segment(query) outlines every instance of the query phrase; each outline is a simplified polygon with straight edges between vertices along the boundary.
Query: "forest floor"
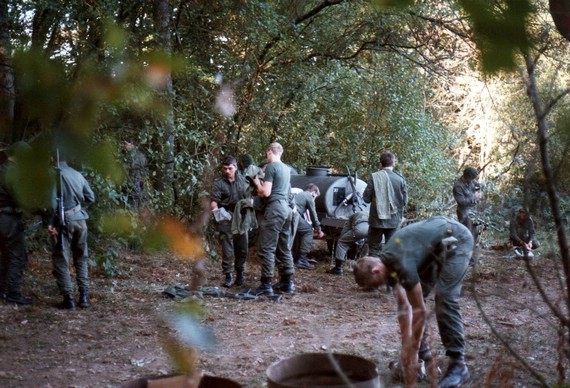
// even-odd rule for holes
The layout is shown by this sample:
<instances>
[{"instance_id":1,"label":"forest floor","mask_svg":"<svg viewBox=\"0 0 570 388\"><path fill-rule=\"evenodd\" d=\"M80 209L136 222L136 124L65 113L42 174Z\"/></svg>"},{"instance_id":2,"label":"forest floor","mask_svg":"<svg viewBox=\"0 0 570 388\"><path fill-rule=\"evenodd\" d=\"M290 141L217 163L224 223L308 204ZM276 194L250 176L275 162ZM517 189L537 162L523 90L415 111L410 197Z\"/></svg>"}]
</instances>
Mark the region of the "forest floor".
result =
<instances>
[{"instance_id":1,"label":"forest floor","mask_svg":"<svg viewBox=\"0 0 570 388\"><path fill-rule=\"evenodd\" d=\"M117 260L118 275L109 279L96 271L92 273L92 308L72 312L60 310L54 307L60 300L52 275L48 254L32 253L24 278L23 290L37 302L29 308L0 304L0 387L119 387L142 376L168 375L174 372L173 359L165 352L163 338L174 331L167 317L185 302L165 295L163 291L170 285L187 285L192 277L192 266L169 256L144 256L125 254ZM399 386L391 378L387 363L399 357L399 339L394 300L385 290L365 291L358 288L349 272L341 276L326 274L330 261L327 249L317 249L312 254L319 262L314 270L298 270L296 274L296 293L276 302L263 296L253 301L209 296L198 299L204 313L200 319L203 327L212 331L217 341L214 348L197 352L196 368L209 375L230 379L247 387L265 387L267 382L266 370L274 362L302 353L327 351L356 355L376 363L383 386ZM553 384L558 359L557 344L557 324L535 288L522 260L512 259L507 251L482 251L480 264L470 268L464 286L462 304L467 344L467 361L472 375L468 387L538 386L535 378L517 362L493 333L491 326L526 364ZM535 258L530 264L543 284L558 284L556 262L543 255ZM258 286L260 268L253 253L248 264L245 288ZM219 286L223 280L219 263L207 263L206 286ZM445 371L446 361L432 313L430 320L434 332L432 346L437 354L437 364ZM555 287L549 287L555 300L560 300ZM234 286L230 291L236 293L241 290ZM427 303L431 312L432 300ZM430 386L426 381L419 386Z\"/></svg>"}]
</instances>

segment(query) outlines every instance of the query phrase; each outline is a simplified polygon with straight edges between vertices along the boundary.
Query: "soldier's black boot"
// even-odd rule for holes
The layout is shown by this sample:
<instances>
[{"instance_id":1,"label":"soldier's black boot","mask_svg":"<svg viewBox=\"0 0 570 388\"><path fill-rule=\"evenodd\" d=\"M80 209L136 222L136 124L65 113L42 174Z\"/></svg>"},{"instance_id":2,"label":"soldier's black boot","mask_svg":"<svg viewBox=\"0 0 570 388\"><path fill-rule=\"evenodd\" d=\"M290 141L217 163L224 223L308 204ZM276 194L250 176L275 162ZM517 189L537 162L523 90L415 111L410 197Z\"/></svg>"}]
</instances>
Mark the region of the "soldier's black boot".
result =
<instances>
[{"instance_id":1,"label":"soldier's black boot","mask_svg":"<svg viewBox=\"0 0 570 388\"><path fill-rule=\"evenodd\" d=\"M236 276L235 283L233 283L237 286L242 286L244 283L244 279L243 270L239 270L236 272Z\"/></svg>"},{"instance_id":2,"label":"soldier's black boot","mask_svg":"<svg viewBox=\"0 0 570 388\"><path fill-rule=\"evenodd\" d=\"M438 384L438 388L452 388L461 387L469 378L469 374L468 369L465 363L463 357L459 359L450 359L448 368L445 374Z\"/></svg>"},{"instance_id":3,"label":"soldier's black boot","mask_svg":"<svg viewBox=\"0 0 570 388\"><path fill-rule=\"evenodd\" d=\"M5 298L5 300L7 304L23 305L29 305L33 304L33 299L28 297L26 297L19 293L8 293Z\"/></svg>"},{"instance_id":4,"label":"soldier's black boot","mask_svg":"<svg viewBox=\"0 0 570 388\"><path fill-rule=\"evenodd\" d=\"M232 273L226 273L225 276L225 280L223 284L222 283L223 287L227 287L228 288L232 286L234 284L233 275Z\"/></svg>"},{"instance_id":5,"label":"soldier's black boot","mask_svg":"<svg viewBox=\"0 0 570 388\"><path fill-rule=\"evenodd\" d=\"M78 304L80 308L86 308L90 307L90 303L89 296L88 292L80 292L79 302Z\"/></svg>"},{"instance_id":6,"label":"soldier's black boot","mask_svg":"<svg viewBox=\"0 0 570 388\"><path fill-rule=\"evenodd\" d=\"M273 295L273 288L271 282L272 279L269 277L261 277L261 283L259 287L254 291L254 294L258 296L264 295L271 296Z\"/></svg>"},{"instance_id":7,"label":"soldier's black boot","mask_svg":"<svg viewBox=\"0 0 570 388\"><path fill-rule=\"evenodd\" d=\"M301 256L297 261L295 264L297 268L310 270L314 269L315 266L313 264L309 263L308 258L305 256Z\"/></svg>"},{"instance_id":8,"label":"soldier's black boot","mask_svg":"<svg viewBox=\"0 0 570 388\"><path fill-rule=\"evenodd\" d=\"M343 261L339 260L336 260L335 265L335 266L328 271L326 271L330 274L338 275L342 275L343 274L343 270L342 265L343 267Z\"/></svg>"},{"instance_id":9,"label":"soldier's black boot","mask_svg":"<svg viewBox=\"0 0 570 388\"><path fill-rule=\"evenodd\" d=\"M4 284L0 284L0 293L1 301L4 302L5 302L6 296L6 292Z\"/></svg>"},{"instance_id":10,"label":"soldier's black boot","mask_svg":"<svg viewBox=\"0 0 570 388\"><path fill-rule=\"evenodd\" d=\"M281 280L279 284L279 291L282 293L287 293L291 294L294 293L295 289L293 278L293 274L286 274L288 275L283 275L281 276Z\"/></svg>"},{"instance_id":11,"label":"soldier's black boot","mask_svg":"<svg viewBox=\"0 0 570 388\"><path fill-rule=\"evenodd\" d=\"M63 300L57 307L61 309L65 309L73 311L76 310L76 305L72 294L68 294L63 296Z\"/></svg>"}]
</instances>

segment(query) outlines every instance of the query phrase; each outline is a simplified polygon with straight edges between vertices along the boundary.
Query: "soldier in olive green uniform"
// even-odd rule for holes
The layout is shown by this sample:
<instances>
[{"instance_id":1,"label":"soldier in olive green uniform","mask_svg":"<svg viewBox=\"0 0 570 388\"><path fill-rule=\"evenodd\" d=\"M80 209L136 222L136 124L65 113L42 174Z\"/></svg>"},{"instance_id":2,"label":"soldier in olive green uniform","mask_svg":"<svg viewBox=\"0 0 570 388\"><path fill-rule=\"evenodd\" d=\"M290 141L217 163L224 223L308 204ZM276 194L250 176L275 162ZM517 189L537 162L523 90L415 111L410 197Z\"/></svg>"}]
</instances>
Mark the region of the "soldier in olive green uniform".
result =
<instances>
[{"instance_id":1,"label":"soldier in olive green uniform","mask_svg":"<svg viewBox=\"0 0 570 388\"><path fill-rule=\"evenodd\" d=\"M278 287L281 292L290 293L294 292L293 276L295 271L289 242L293 209L290 206L290 168L281 161L281 156L284 148L278 143L272 143L266 153L269 163L265 167L264 181L262 185L257 177L252 180L259 196L264 200L265 207L263 220L260 228L260 234L258 238L258 253L261 263L261 286L255 291L260 295L273 295L272 281L274 274L274 268L276 264L280 274L280 280Z\"/></svg>"},{"instance_id":2,"label":"soldier in olive green uniform","mask_svg":"<svg viewBox=\"0 0 570 388\"><path fill-rule=\"evenodd\" d=\"M143 205L145 196L144 187L145 181L147 174L147 160L145 155L139 150L137 148L133 142L125 141L124 143L124 147L126 154L126 164L128 171L128 182L129 186L128 201L129 205L138 210Z\"/></svg>"},{"instance_id":3,"label":"soldier in olive green uniform","mask_svg":"<svg viewBox=\"0 0 570 388\"><path fill-rule=\"evenodd\" d=\"M7 303L22 305L33 304L33 299L21 295L21 280L27 261L27 255L25 241L24 226L22 220L22 212L14 191L15 180L20 178L16 176L14 172L16 160L26 152L30 151L30 146L23 142L16 142L7 151L8 159L0 167L0 294Z\"/></svg>"},{"instance_id":4,"label":"soldier in olive green uniform","mask_svg":"<svg viewBox=\"0 0 570 388\"><path fill-rule=\"evenodd\" d=\"M62 160L59 167L60 183L59 193L55 193L52 203L53 215L50 219L48 230L53 236L57 236L57 242L52 253L53 271L59 291L63 297L63 301L59 307L75 311L74 288L70 272L70 265L72 261L75 268L77 285L79 290L79 307L86 308L90 306L89 295L88 249L87 239L88 235L88 229L86 220L90 217L84 207L94 202L95 196L89 184L82 174L69 166ZM61 197L61 193L63 198L63 206L65 219L63 225L57 214L57 198Z\"/></svg>"},{"instance_id":5,"label":"soldier in olive green uniform","mask_svg":"<svg viewBox=\"0 0 570 388\"><path fill-rule=\"evenodd\" d=\"M335 266L330 269L328 273L336 275L343 275L343 265L350 249L359 241L367 238L369 227L368 214L361 212L357 212L351 215L343 227L337 242L335 249Z\"/></svg>"},{"instance_id":6,"label":"soldier in olive green uniform","mask_svg":"<svg viewBox=\"0 0 570 388\"><path fill-rule=\"evenodd\" d=\"M370 256L377 256L382 248L382 240L387 243L396 230L398 229L403 218L404 208L408 201L407 188L407 184L404 178L398 173L394 171L396 160L394 154L386 151L381 154L380 159L382 169L372 174L363 193L363 198L366 203L370 203L368 240Z\"/></svg>"},{"instance_id":7,"label":"soldier in olive green uniform","mask_svg":"<svg viewBox=\"0 0 570 388\"><path fill-rule=\"evenodd\" d=\"M477 237L473 222L470 216L470 212L474 211L477 203L481 198L480 186L476 181L478 173L476 168L469 166L464 169L462 176L458 178L453 187L453 194L457 204L457 219L472 232L474 239Z\"/></svg>"},{"instance_id":8,"label":"soldier in olive green uniform","mask_svg":"<svg viewBox=\"0 0 570 388\"><path fill-rule=\"evenodd\" d=\"M510 240L515 248L516 249L519 247L521 256L525 254L531 257L535 255L532 252L533 249L539 248L540 245L537 239L533 219L530 217L528 208L524 207L519 207L516 217L515 215L510 223ZM516 253L520 252L517 249Z\"/></svg>"},{"instance_id":9,"label":"soldier in olive green uniform","mask_svg":"<svg viewBox=\"0 0 570 388\"><path fill-rule=\"evenodd\" d=\"M418 362L418 358L429 364L433 359L428 343L425 327L427 314L424 302L431 291L435 291L435 312L441 338L449 360L449 368L437 386L441 388L457 387L467 380L469 375L464 356L465 349L464 328L459 301L460 301L462 283L467 271L474 245L473 237L468 229L458 221L445 217L433 217L426 220L409 225L397 231L386 244L379 258L367 256L359 260L354 267L355 280L361 287L376 287L389 283L393 286L398 305L398 317L402 338L401 360L407 385L415 385Z\"/></svg>"},{"instance_id":10,"label":"soldier in olive green uniform","mask_svg":"<svg viewBox=\"0 0 570 388\"><path fill-rule=\"evenodd\" d=\"M225 278L223 285L225 287L231 287L234 283L233 270L235 266L236 273L235 284L239 286L243 284L244 269L248 251L248 233L241 234L232 232L232 221L230 217L237 216L233 214L237 203L246 198L246 190L249 186L245 179L238 171L237 160L233 157L225 157L222 163L224 176L217 178L214 182L212 194L210 198L211 202L210 207L216 221L216 229L220 235L222 247L222 268ZM226 217L220 215L221 211Z\"/></svg>"},{"instance_id":11,"label":"soldier in olive green uniform","mask_svg":"<svg viewBox=\"0 0 570 388\"><path fill-rule=\"evenodd\" d=\"M297 193L294 198L299 215L296 227L295 240L298 247L298 256L295 263L298 268L305 269L313 269L314 267L308 260L308 255L313 248L314 232L316 232L319 239L325 236L321 229L316 209L315 200L320 194L319 188L314 183L309 183L302 192ZM309 212L311 223L305 218L305 212Z\"/></svg>"}]
</instances>

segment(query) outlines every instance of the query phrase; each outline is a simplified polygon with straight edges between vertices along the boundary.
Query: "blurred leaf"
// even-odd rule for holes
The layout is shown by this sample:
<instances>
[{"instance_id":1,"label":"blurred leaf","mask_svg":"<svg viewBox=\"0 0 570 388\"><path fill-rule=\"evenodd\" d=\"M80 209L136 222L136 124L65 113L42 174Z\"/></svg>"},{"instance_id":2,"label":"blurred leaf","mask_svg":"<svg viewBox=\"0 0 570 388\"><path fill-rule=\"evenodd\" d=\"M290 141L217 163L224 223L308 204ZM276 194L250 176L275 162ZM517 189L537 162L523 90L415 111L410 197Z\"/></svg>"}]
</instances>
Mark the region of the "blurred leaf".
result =
<instances>
[{"instance_id":1,"label":"blurred leaf","mask_svg":"<svg viewBox=\"0 0 570 388\"><path fill-rule=\"evenodd\" d=\"M48 208L51 202L51 196L54 183L50 155L46 149L39 149L36 147L23 150L14 156L15 162L12 169L8 170L6 179L13 185L17 199L22 207L30 211Z\"/></svg>"},{"instance_id":2,"label":"blurred leaf","mask_svg":"<svg viewBox=\"0 0 570 388\"><path fill-rule=\"evenodd\" d=\"M115 146L109 141L95 144L88 154L87 159L88 162L93 169L106 178L117 184L123 183L125 179L125 172L121 164L115 159L114 152Z\"/></svg>"},{"instance_id":3,"label":"blurred leaf","mask_svg":"<svg viewBox=\"0 0 570 388\"><path fill-rule=\"evenodd\" d=\"M162 231L163 231L168 239L170 247L171 247L176 255L183 259L188 259L193 260L204 256L202 244L202 236L190 234L185 225L178 221L172 218L169 218L164 221L161 226Z\"/></svg>"},{"instance_id":4,"label":"blurred leaf","mask_svg":"<svg viewBox=\"0 0 570 388\"><path fill-rule=\"evenodd\" d=\"M60 62L47 58L40 50L28 50L26 51L17 51L14 57L14 65L18 92L21 98L21 102L25 108L28 115L28 120L39 120L44 127L51 127L57 122L69 101L69 88L66 82L65 70L63 66Z\"/></svg>"},{"instance_id":5,"label":"blurred leaf","mask_svg":"<svg viewBox=\"0 0 570 388\"><path fill-rule=\"evenodd\" d=\"M148 228L142 237L143 248L148 252L159 252L167 249L173 251L177 258L184 260L195 260L204 256L203 245L203 240L201 235L194 235L190 233L185 225L172 217L168 217L156 222Z\"/></svg>"},{"instance_id":6,"label":"blurred leaf","mask_svg":"<svg viewBox=\"0 0 570 388\"><path fill-rule=\"evenodd\" d=\"M110 48L119 50L123 50L128 38L127 32L116 24L111 21L106 24L105 32L106 30L105 39L106 43L108 44Z\"/></svg>"},{"instance_id":7,"label":"blurred leaf","mask_svg":"<svg viewBox=\"0 0 570 388\"><path fill-rule=\"evenodd\" d=\"M489 73L495 73L501 70L513 70L515 66L514 56L522 52L526 52L529 46L529 41L526 30L526 21L531 11L529 0L507 0L499 5L485 0L459 0L460 4L470 16L475 32L475 40L481 53L483 70Z\"/></svg>"},{"instance_id":8,"label":"blurred leaf","mask_svg":"<svg viewBox=\"0 0 570 388\"><path fill-rule=\"evenodd\" d=\"M100 221L101 226L104 233L114 235L127 235L134 230L132 217L125 213L121 213L114 212L103 214Z\"/></svg>"},{"instance_id":9,"label":"blurred leaf","mask_svg":"<svg viewBox=\"0 0 570 388\"><path fill-rule=\"evenodd\" d=\"M187 375L192 374L195 368L195 364L197 359L197 355L195 350L190 347L182 346L176 339L169 337L162 337L161 342L162 346L166 353L169 355L177 370Z\"/></svg>"},{"instance_id":10,"label":"blurred leaf","mask_svg":"<svg viewBox=\"0 0 570 388\"><path fill-rule=\"evenodd\" d=\"M145 253L151 254L155 254L166 250L170 247L169 242L168 236L164 232L158 225L154 224L142 233L141 238L142 248Z\"/></svg>"},{"instance_id":11,"label":"blurred leaf","mask_svg":"<svg viewBox=\"0 0 570 388\"><path fill-rule=\"evenodd\" d=\"M193 348L198 348L204 350L211 349L215 346L216 342L214 334L212 330L200 324L195 314L188 310L184 311L177 311L171 316L170 323L172 327L176 332L176 336L183 345Z\"/></svg>"}]
</instances>

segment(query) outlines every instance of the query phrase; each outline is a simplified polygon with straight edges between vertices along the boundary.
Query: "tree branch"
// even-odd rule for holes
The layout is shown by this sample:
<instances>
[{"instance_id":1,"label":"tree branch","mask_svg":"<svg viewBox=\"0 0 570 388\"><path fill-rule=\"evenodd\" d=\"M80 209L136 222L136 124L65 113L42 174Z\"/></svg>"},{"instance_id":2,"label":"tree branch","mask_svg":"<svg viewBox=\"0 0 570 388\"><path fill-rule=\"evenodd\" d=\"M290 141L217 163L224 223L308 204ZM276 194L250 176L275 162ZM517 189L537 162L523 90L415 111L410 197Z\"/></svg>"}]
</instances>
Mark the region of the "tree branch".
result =
<instances>
[{"instance_id":1,"label":"tree branch","mask_svg":"<svg viewBox=\"0 0 570 388\"><path fill-rule=\"evenodd\" d=\"M511 355L522 365L525 370L529 373L544 387L549 387L549 385L542 376L535 371L518 352L514 350L511 346L510 342L504 338L497 330L484 311L480 300L473 284L470 288L475 301L478 308L481 313L483 319L490 329L493 334L502 344Z\"/></svg>"},{"instance_id":2,"label":"tree branch","mask_svg":"<svg viewBox=\"0 0 570 388\"><path fill-rule=\"evenodd\" d=\"M312 18L324 9L328 7L340 4L348 0L326 0L321 3L305 14L295 19L294 24L296 25L301 23L308 19Z\"/></svg>"},{"instance_id":3,"label":"tree branch","mask_svg":"<svg viewBox=\"0 0 570 388\"><path fill-rule=\"evenodd\" d=\"M554 182L547 144L548 142L548 124L545 118L545 111L541 107L534 73L535 63L531 59L529 54L525 52L524 57L528 76L527 83L527 93L532 104L537 120L538 129L537 134L541 158L542 169L545 177L545 186L550 202L558 239L562 263L566 281L566 290L570 293L570 254L563 221L561 215L558 196L555 187ZM570 310L570 298L566 298L567 309ZM568 322L567 318L564 322Z\"/></svg>"}]
</instances>

